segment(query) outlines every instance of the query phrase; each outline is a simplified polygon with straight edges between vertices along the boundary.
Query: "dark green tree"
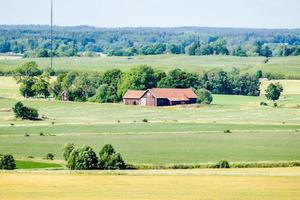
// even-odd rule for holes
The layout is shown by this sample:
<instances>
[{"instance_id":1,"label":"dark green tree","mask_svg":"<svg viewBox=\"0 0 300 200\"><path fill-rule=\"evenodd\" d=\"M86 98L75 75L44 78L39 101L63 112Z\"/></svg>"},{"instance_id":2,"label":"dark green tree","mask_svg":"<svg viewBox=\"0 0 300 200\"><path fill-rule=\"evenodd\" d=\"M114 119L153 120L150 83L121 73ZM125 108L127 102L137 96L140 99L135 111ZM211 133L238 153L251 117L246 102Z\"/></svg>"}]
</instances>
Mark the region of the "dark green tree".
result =
<instances>
[{"instance_id":1,"label":"dark green tree","mask_svg":"<svg viewBox=\"0 0 300 200\"><path fill-rule=\"evenodd\" d=\"M266 90L265 89L266 93L266 95L265 93L266 98L273 101L278 100L280 96L282 91L283 91L283 89L282 85L281 85L278 83L270 83Z\"/></svg>"},{"instance_id":2,"label":"dark green tree","mask_svg":"<svg viewBox=\"0 0 300 200\"><path fill-rule=\"evenodd\" d=\"M34 83L31 88L35 95L39 95L44 97L45 98L49 97L50 95L50 88L49 77L45 75L43 76L39 76Z\"/></svg>"},{"instance_id":3,"label":"dark green tree","mask_svg":"<svg viewBox=\"0 0 300 200\"><path fill-rule=\"evenodd\" d=\"M213 100L213 98L211 94L208 90L201 88L203 89L199 89L194 92L197 94L198 97L197 100L198 103L207 104L211 104L211 103Z\"/></svg>"},{"instance_id":4,"label":"dark green tree","mask_svg":"<svg viewBox=\"0 0 300 200\"><path fill-rule=\"evenodd\" d=\"M42 74L42 72L38 67L37 63L33 61L31 61L23 64L19 67L14 70L14 75L17 80L21 79L19 78L22 77L29 77L27 76L33 77L38 76Z\"/></svg>"},{"instance_id":5,"label":"dark green tree","mask_svg":"<svg viewBox=\"0 0 300 200\"><path fill-rule=\"evenodd\" d=\"M119 153L115 152L115 151L112 145L106 143L99 153L99 160L98 167L101 169L125 169L126 167L126 165L123 159Z\"/></svg>"},{"instance_id":6,"label":"dark green tree","mask_svg":"<svg viewBox=\"0 0 300 200\"><path fill-rule=\"evenodd\" d=\"M158 84L159 87L164 88L189 88L193 87L194 88L198 88L199 84L199 82L198 77L194 74L186 72L180 69L175 69L171 71L170 71L166 77L161 79L159 83Z\"/></svg>"},{"instance_id":7,"label":"dark green tree","mask_svg":"<svg viewBox=\"0 0 300 200\"><path fill-rule=\"evenodd\" d=\"M0 155L0 169L8 170L12 170L16 169L16 165L15 160L13 156L9 154L4 154L6 155Z\"/></svg>"},{"instance_id":8,"label":"dark green tree","mask_svg":"<svg viewBox=\"0 0 300 200\"><path fill-rule=\"evenodd\" d=\"M156 87L157 85L158 80L153 69L153 68L146 66L139 66L141 67L136 67L131 69L124 74L122 78L122 80L119 87L119 93L122 97L128 89L145 90L147 89Z\"/></svg>"},{"instance_id":9,"label":"dark green tree","mask_svg":"<svg viewBox=\"0 0 300 200\"><path fill-rule=\"evenodd\" d=\"M68 158L67 167L71 169L72 170L88 170L97 169L98 158L97 158L96 154L91 147L85 145L83 146L78 148L74 148L70 154Z\"/></svg>"},{"instance_id":10,"label":"dark green tree","mask_svg":"<svg viewBox=\"0 0 300 200\"><path fill-rule=\"evenodd\" d=\"M28 78L23 78L20 84L19 90L22 96L26 97L26 98L30 97L34 97L36 94L34 89L33 88L34 83L35 85L36 79L35 77L26 77Z\"/></svg>"},{"instance_id":11,"label":"dark green tree","mask_svg":"<svg viewBox=\"0 0 300 200\"><path fill-rule=\"evenodd\" d=\"M17 102L12 109L14 113L16 118L27 119L31 120L35 120L38 119L38 111L36 109L24 106L22 102Z\"/></svg>"}]
</instances>

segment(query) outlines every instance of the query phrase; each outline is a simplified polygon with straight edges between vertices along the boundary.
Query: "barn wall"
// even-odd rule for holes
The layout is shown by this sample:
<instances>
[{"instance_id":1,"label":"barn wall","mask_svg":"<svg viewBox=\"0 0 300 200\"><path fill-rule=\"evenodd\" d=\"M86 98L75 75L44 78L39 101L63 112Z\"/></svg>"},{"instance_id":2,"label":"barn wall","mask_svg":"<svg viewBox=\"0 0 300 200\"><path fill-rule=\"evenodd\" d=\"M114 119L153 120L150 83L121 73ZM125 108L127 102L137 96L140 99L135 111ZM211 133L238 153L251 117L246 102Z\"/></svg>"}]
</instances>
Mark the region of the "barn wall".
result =
<instances>
[{"instance_id":1,"label":"barn wall","mask_svg":"<svg viewBox=\"0 0 300 200\"><path fill-rule=\"evenodd\" d=\"M124 99L125 106L126 105L140 105L140 99Z\"/></svg>"},{"instance_id":2,"label":"barn wall","mask_svg":"<svg viewBox=\"0 0 300 200\"><path fill-rule=\"evenodd\" d=\"M145 99L146 101L146 106L157 106L156 98L155 98L149 91L147 92L143 95L141 99Z\"/></svg>"}]
</instances>

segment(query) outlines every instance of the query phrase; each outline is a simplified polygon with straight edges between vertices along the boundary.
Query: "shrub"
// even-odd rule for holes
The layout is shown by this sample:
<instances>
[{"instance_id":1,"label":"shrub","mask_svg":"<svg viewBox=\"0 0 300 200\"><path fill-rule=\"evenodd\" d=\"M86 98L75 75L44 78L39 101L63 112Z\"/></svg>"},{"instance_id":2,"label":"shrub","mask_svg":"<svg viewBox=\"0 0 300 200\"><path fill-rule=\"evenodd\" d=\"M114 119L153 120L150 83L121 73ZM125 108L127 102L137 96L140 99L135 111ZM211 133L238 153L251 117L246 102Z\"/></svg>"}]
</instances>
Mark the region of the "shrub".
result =
<instances>
[{"instance_id":1,"label":"shrub","mask_svg":"<svg viewBox=\"0 0 300 200\"><path fill-rule=\"evenodd\" d=\"M223 131L225 132L223 133L230 133L232 132L228 129Z\"/></svg>"},{"instance_id":2,"label":"shrub","mask_svg":"<svg viewBox=\"0 0 300 200\"><path fill-rule=\"evenodd\" d=\"M229 162L225 160L221 160L216 164L216 168L230 168Z\"/></svg>"},{"instance_id":3,"label":"shrub","mask_svg":"<svg viewBox=\"0 0 300 200\"><path fill-rule=\"evenodd\" d=\"M54 160L54 154L50 153L49 152L46 156L46 159L49 160Z\"/></svg>"},{"instance_id":4,"label":"shrub","mask_svg":"<svg viewBox=\"0 0 300 200\"><path fill-rule=\"evenodd\" d=\"M263 106L267 106L269 105L265 102L260 102L260 105Z\"/></svg>"},{"instance_id":5,"label":"shrub","mask_svg":"<svg viewBox=\"0 0 300 200\"><path fill-rule=\"evenodd\" d=\"M208 104L212 104L211 103L213 99L212 95L211 94L208 90L204 89L199 89L194 92L197 94L198 97L197 100L198 103Z\"/></svg>"},{"instance_id":6,"label":"shrub","mask_svg":"<svg viewBox=\"0 0 300 200\"><path fill-rule=\"evenodd\" d=\"M13 156L9 154L5 154L7 155L0 155L0 169L9 170L14 170L16 168L16 164Z\"/></svg>"},{"instance_id":7,"label":"shrub","mask_svg":"<svg viewBox=\"0 0 300 200\"><path fill-rule=\"evenodd\" d=\"M97 168L98 160L96 154L91 147L85 145L83 146L78 148L74 148L68 158L68 160L67 167L68 167L72 170L88 170L95 169Z\"/></svg>"},{"instance_id":8,"label":"shrub","mask_svg":"<svg viewBox=\"0 0 300 200\"><path fill-rule=\"evenodd\" d=\"M40 131L39 136L45 136L45 135L42 131L41 133Z\"/></svg>"},{"instance_id":9,"label":"shrub","mask_svg":"<svg viewBox=\"0 0 300 200\"><path fill-rule=\"evenodd\" d=\"M66 161L68 161L68 159L70 155L74 148L74 144L72 143L65 143L63 149L63 156Z\"/></svg>"},{"instance_id":10,"label":"shrub","mask_svg":"<svg viewBox=\"0 0 300 200\"><path fill-rule=\"evenodd\" d=\"M99 161L98 165L99 169L125 169L126 167L126 165L123 159L120 154L120 153L115 152L115 151L112 145L108 144L106 144L101 150L99 153Z\"/></svg>"},{"instance_id":11,"label":"shrub","mask_svg":"<svg viewBox=\"0 0 300 200\"><path fill-rule=\"evenodd\" d=\"M29 137L31 136L27 133L23 136L28 137Z\"/></svg>"},{"instance_id":12,"label":"shrub","mask_svg":"<svg viewBox=\"0 0 300 200\"><path fill-rule=\"evenodd\" d=\"M35 120L38 119L38 111L36 109L24 106L22 102L17 102L13 108L12 109L14 113L16 118L27 119L31 120Z\"/></svg>"},{"instance_id":13,"label":"shrub","mask_svg":"<svg viewBox=\"0 0 300 200\"><path fill-rule=\"evenodd\" d=\"M147 123L148 121L148 119L143 119L142 122Z\"/></svg>"}]
</instances>

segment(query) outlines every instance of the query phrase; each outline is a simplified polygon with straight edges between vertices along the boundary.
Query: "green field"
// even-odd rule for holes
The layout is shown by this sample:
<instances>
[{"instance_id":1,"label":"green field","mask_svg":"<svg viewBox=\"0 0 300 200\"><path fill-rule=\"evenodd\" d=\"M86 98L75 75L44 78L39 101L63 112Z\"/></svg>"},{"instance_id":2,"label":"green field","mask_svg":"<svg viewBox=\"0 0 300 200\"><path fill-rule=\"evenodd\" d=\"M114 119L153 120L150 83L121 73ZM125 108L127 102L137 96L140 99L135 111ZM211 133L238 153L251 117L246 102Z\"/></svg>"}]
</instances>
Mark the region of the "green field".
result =
<instances>
[{"instance_id":1,"label":"green field","mask_svg":"<svg viewBox=\"0 0 300 200\"><path fill-rule=\"evenodd\" d=\"M226 70L230 70L234 67L238 68L243 72L248 72L255 73L258 69L263 70L263 72L269 72L286 75L289 78L296 78L300 79L300 56L296 57L277 57L271 58L269 62L264 64L265 57L244 57L222 56L198 56L176 55L158 55L156 56L136 56L128 58L129 57L82 57L60 58L54 58L54 65L56 70L70 70L93 71L99 71L99 72L114 68L119 68L123 70L126 70L134 66L143 65L147 65L168 71L175 68L181 68L188 71L199 72L216 68L221 68ZM46 68L50 67L50 58L36 58L34 59L0 59L0 70L8 71L13 69L25 62L33 60L37 62L41 67Z\"/></svg>"},{"instance_id":2,"label":"green field","mask_svg":"<svg viewBox=\"0 0 300 200\"><path fill-rule=\"evenodd\" d=\"M278 102L279 108L273 108L272 103L265 100L265 96L251 97L227 95L214 95L213 105L208 106L200 105L167 107L157 108L133 106L126 106L122 104L108 104L69 102L62 102L50 100L32 99L24 99L18 95L18 88L12 78L1 77L0 86L0 153L12 153L17 159L25 159L32 156L36 159L44 159L47 153L54 153L56 162L62 160L62 147L65 142L73 142L79 145L84 144L91 145L97 153L105 143L111 143L121 153L127 162L135 164L152 164L157 165L180 164L214 163L222 159L232 162L287 161L293 161L300 160L300 94L293 89L295 83L291 84L287 81L282 82L288 90ZM27 105L37 108L40 114L46 117L43 121L23 121L14 119L11 108L17 100L21 100ZM260 101L266 101L269 106L260 106ZM148 119L148 123L141 122L144 118ZM228 129L232 133L223 133ZM25 137L26 133L30 137Z\"/></svg>"},{"instance_id":3,"label":"green field","mask_svg":"<svg viewBox=\"0 0 300 200\"><path fill-rule=\"evenodd\" d=\"M22 160L17 160L16 163L16 168L19 169L31 169L29 170L36 169L57 169L62 168L62 165L60 164L49 162L42 161L44 162L38 161Z\"/></svg>"},{"instance_id":4,"label":"green field","mask_svg":"<svg viewBox=\"0 0 300 200\"><path fill-rule=\"evenodd\" d=\"M294 200L299 199L300 193L300 168L273 168L271 169L212 169L190 170L169 170L139 171L95 172L86 172L74 173L62 171L18 172L0 172L0 199L11 200L16 200L20 199L24 200L41 199L49 200L60 199L68 200L95 199L117 200L121 199L126 200L178 200L213 199L236 200L242 199L249 200L263 199L266 200Z\"/></svg>"}]
</instances>

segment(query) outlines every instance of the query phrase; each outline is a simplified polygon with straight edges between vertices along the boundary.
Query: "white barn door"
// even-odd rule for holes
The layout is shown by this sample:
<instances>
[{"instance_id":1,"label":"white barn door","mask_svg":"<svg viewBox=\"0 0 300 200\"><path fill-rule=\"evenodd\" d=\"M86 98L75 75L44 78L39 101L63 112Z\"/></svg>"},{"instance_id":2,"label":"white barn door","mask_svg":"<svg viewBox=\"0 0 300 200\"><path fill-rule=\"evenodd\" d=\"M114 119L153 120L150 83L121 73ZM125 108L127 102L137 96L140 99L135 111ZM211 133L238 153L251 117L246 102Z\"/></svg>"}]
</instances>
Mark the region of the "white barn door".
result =
<instances>
[{"instance_id":1,"label":"white barn door","mask_svg":"<svg viewBox=\"0 0 300 200\"><path fill-rule=\"evenodd\" d=\"M141 98L141 104L142 106L146 106L146 98Z\"/></svg>"}]
</instances>

